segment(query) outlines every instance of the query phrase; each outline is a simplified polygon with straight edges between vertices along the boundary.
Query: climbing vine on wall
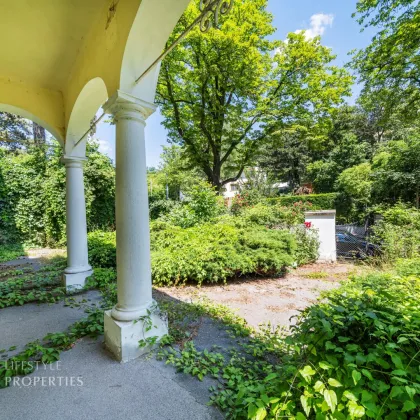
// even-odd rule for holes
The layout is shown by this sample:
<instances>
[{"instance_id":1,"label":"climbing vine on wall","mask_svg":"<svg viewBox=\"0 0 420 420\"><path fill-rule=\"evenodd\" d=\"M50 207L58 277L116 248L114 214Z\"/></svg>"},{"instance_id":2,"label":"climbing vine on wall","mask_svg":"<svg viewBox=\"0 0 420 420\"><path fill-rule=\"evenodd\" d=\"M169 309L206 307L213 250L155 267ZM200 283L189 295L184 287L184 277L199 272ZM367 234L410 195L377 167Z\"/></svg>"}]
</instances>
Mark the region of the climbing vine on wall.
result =
<instances>
[{"instance_id":1,"label":"climbing vine on wall","mask_svg":"<svg viewBox=\"0 0 420 420\"><path fill-rule=\"evenodd\" d=\"M0 148L0 243L25 242L34 245L48 246L63 245L65 241L65 166L59 161L63 153L60 148L48 149L48 153L43 148L32 147L22 150L15 150ZM85 187L88 229L113 229L114 222L115 171L110 159L98 151L98 142L90 141L87 146L87 153L89 158L85 166Z\"/></svg>"}]
</instances>

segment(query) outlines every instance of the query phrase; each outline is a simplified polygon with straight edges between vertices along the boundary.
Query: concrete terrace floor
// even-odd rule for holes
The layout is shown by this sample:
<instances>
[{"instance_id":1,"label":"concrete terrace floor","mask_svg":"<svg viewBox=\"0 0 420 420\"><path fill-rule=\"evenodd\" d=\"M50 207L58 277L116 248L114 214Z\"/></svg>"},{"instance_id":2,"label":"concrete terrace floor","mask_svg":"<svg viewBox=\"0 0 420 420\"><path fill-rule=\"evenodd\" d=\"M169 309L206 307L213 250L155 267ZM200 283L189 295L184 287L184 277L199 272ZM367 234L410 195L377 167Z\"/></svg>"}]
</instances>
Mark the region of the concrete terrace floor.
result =
<instances>
[{"instance_id":1,"label":"concrete terrace floor","mask_svg":"<svg viewBox=\"0 0 420 420\"><path fill-rule=\"evenodd\" d=\"M75 419L93 420L106 419L178 420L222 419L223 417L216 408L208 406L209 396L208 388L213 384L211 380L199 381L195 378L185 375L176 373L175 369L161 361L157 361L153 355L145 356L125 364L113 360L111 355L104 349L101 336L98 340L87 338L81 339L71 350L61 353L60 361L50 365L39 365L37 370L27 377L20 377L15 384L4 389L0 389L0 419L38 420ZM68 326L87 315L81 309L66 307L61 303L49 305L27 304L23 306L0 309L0 348L18 347L15 351L6 353L10 356L22 349L28 342L44 337L47 333L64 331ZM198 348L210 347L214 344L225 346L229 340L226 334L210 321L202 323L195 341ZM96 292L89 292L76 298L96 300ZM41 377L45 377L44 382L46 386L42 386Z\"/></svg>"},{"instance_id":2,"label":"concrete terrace floor","mask_svg":"<svg viewBox=\"0 0 420 420\"><path fill-rule=\"evenodd\" d=\"M177 373L174 368L158 360L151 354L125 364L114 361L103 345L103 336L97 339L83 338L71 349L61 353L60 360L50 365L39 364L37 369L30 375L18 378L8 388L0 389L0 420L57 420L75 419L92 420L122 419L157 420L197 420L224 419L223 415L215 408L208 405L210 395L208 390L214 381L205 378L203 382L191 376ZM7 349L6 353L0 355L0 360L4 360L22 351L27 343L40 339L50 332L63 332L76 321L87 316L84 310L85 305L91 306L100 302L100 294L94 290L73 296L76 302L82 303L80 307L76 305L67 306L62 302L51 304L40 304L32 303L0 309L0 349ZM195 342L198 349L217 345L227 347L231 343L227 334L210 320L204 320L200 325ZM35 272L47 261L32 256L15 260L1 265L1 269L19 268L31 266Z\"/></svg>"},{"instance_id":3,"label":"concrete terrace floor","mask_svg":"<svg viewBox=\"0 0 420 420\"><path fill-rule=\"evenodd\" d=\"M158 360L151 354L125 364L117 363L103 347L103 337L96 339L84 338L68 351L61 353L60 361L51 365L40 365L36 371L26 377L22 377L12 386L0 390L0 420L43 420L70 419L97 420L102 419L178 420L224 419L223 415L214 407L208 405L210 394L208 390L215 381L205 378L203 382L188 375L177 373L174 368ZM333 288L353 270L354 266L347 264L330 265L313 265L301 268L281 279L267 279L239 280L226 285L174 288L159 288L160 292L182 301L193 301L203 296L237 310L252 325L256 326L261 322L288 325L291 317L315 300L321 290ZM29 304L0 309L0 349L8 349L12 346L16 346L15 350L0 355L1 361L22 350L28 342L43 338L48 332L63 332L76 321L86 316L82 306L98 304L101 296L95 290L76 295L75 300L83 303L78 307L68 307L62 302L54 304ZM198 350L208 349L215 345L225 349L235 345L223 328L210 319L201 319L194 342ZM33 255L7 263L6 268L31 265L35 272L46 262ZM313 273L324 272L322 279L309 278Z\"/></svg>"}]
</instances>

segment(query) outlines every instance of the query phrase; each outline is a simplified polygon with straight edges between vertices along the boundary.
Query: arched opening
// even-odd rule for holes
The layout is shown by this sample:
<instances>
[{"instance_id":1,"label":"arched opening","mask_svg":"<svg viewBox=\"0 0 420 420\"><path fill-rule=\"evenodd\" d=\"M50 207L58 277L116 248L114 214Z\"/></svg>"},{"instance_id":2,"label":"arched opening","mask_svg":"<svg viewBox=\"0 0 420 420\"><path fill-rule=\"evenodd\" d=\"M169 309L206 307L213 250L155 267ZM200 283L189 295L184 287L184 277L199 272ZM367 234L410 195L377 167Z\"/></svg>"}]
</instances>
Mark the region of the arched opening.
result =
<instances>
[{"instance_id":1,"label":"arched opening","mask_svg":"<svg viewBox=\"0 0 420 420\"><path fill-rule=\"evenodd\" d=\"M170 35L177 22L188 5L190 0L184 0L175 2L172 0L164 0L157 2L154 0L143 0L141 3L129 34L124 53L121 71L120 88L125 92L129 93L146 101L153 103L155 95L159 66L154 69L139 83L135 83L136 79L150 66L163 50Z\"/></svg>"},{"instance_id":2,"label":"arched opening","mask_svg":"<svg viewBox=\"0 0 420 420\"><path fill-rule=\"evenodd\" d=\"M84 157L86 149L87 132L98 110L106 101L108 97L108 92L105 84L102 78L96 77L88 82L81 91L75 103L71 113L67 129L65 145L65 155L72 156Z\"/></svg>"},{"instance_id":3,"label":"arched opening","mask_svg":"<svg viewBox=\"0 0 420 420\"><path fill-rule=\"evenodd\" d=\"M24 109L14 106L7 104L0 104L0 112L5 112L16 115L31 121L35 123L46 130L62 145L64 145L64 140L60 133L40 118L34 114Z\"/></svg>"}]
</instances>

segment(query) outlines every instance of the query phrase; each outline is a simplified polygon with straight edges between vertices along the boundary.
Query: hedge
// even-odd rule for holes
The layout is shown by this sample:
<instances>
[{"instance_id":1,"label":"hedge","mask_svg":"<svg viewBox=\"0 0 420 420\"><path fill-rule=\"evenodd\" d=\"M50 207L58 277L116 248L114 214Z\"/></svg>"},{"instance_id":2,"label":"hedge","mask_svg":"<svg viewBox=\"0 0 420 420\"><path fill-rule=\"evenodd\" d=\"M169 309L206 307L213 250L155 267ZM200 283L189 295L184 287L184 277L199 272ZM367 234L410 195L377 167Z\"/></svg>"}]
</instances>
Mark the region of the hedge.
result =
<instances>
[{"instance_id":1,"label":"hedge","mask_svg":"<svg viewBox=\"0 0 420 420\"><path fill-rule=\"evenodd\" d=\"M321 194L297 195L289 195L281 196L273 198L268 198L267 201L269 204L285 206L291 206L295 203L300 202L307 202L311 203L314 210L327 210L336 208L336 202L338 195L337 193L325 193Z\"/></svg>"},{"instance_id":2,"label":"hedge","mask_svg":"<svg viewBox=\"0 0 420 420\"><path fill-rule=\"evenodd\" d=\"M286 230L276 230L268 229L263 226L254 226L243 228L237 226L233 223L208 223L188 228L183 228L163 222L154 222L151 229L151 244L152 272L153 282L158 285L167 285L180 284L190 281L200 284L204 282L223 282L229 278L244 275L259 275L270 276L282 273L286 267L302 260L301 249L297 250L298 241L295 235ZM89 233L88 238L90 262L95 267L114 267L116 263L115 240L115 233L98 232ZM306 258L316 258L315 254Z\"/></svg>"}]
</instances>

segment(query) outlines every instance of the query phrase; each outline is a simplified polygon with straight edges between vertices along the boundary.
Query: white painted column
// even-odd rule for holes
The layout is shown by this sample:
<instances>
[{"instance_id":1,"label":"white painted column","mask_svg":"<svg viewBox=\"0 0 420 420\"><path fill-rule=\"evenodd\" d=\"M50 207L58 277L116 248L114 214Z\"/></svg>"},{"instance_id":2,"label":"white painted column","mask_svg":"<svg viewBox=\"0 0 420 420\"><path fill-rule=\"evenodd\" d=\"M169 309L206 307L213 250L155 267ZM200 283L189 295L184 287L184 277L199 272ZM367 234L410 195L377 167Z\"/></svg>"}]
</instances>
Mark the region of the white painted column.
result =
<instances>
[{"instance_id":1,"label":"white painted column","mask_svg":"<svg viewBox=\"0 0 420 420\"><path fill-rule=\"evenodd\" d=\"M113 112L116 124L116 202L117 256L117 287L118 303L112 310L105 313L105 344L119 360L126 361L134 358L149 350L148 346L140 348L138 342L151 337L161 337L167 333L166 320L162 319L152 298L151 264L147 175L145 148L145 119L155 111L155 106L125 93L119 91L107 103L104 108L108 112ZM151 312L153 327L151 331L146 331L144 323L138 319Z\"/></svg>"},{"instance_id":2,"label":"white painted column","mask_svg":"<svg viewBox=\"0 0 420 420\"><path fill-rule=\"evenodd\" d=\"M71 288L83 287L87 278L93 273L88 261L87 232L83 169L83 163L87 158L68 156L64 156L62 160L65 164L66 168L66 221L67 243L67 267L64 271L63 275L65 286Z\"/></svg>"}]
</instances>

